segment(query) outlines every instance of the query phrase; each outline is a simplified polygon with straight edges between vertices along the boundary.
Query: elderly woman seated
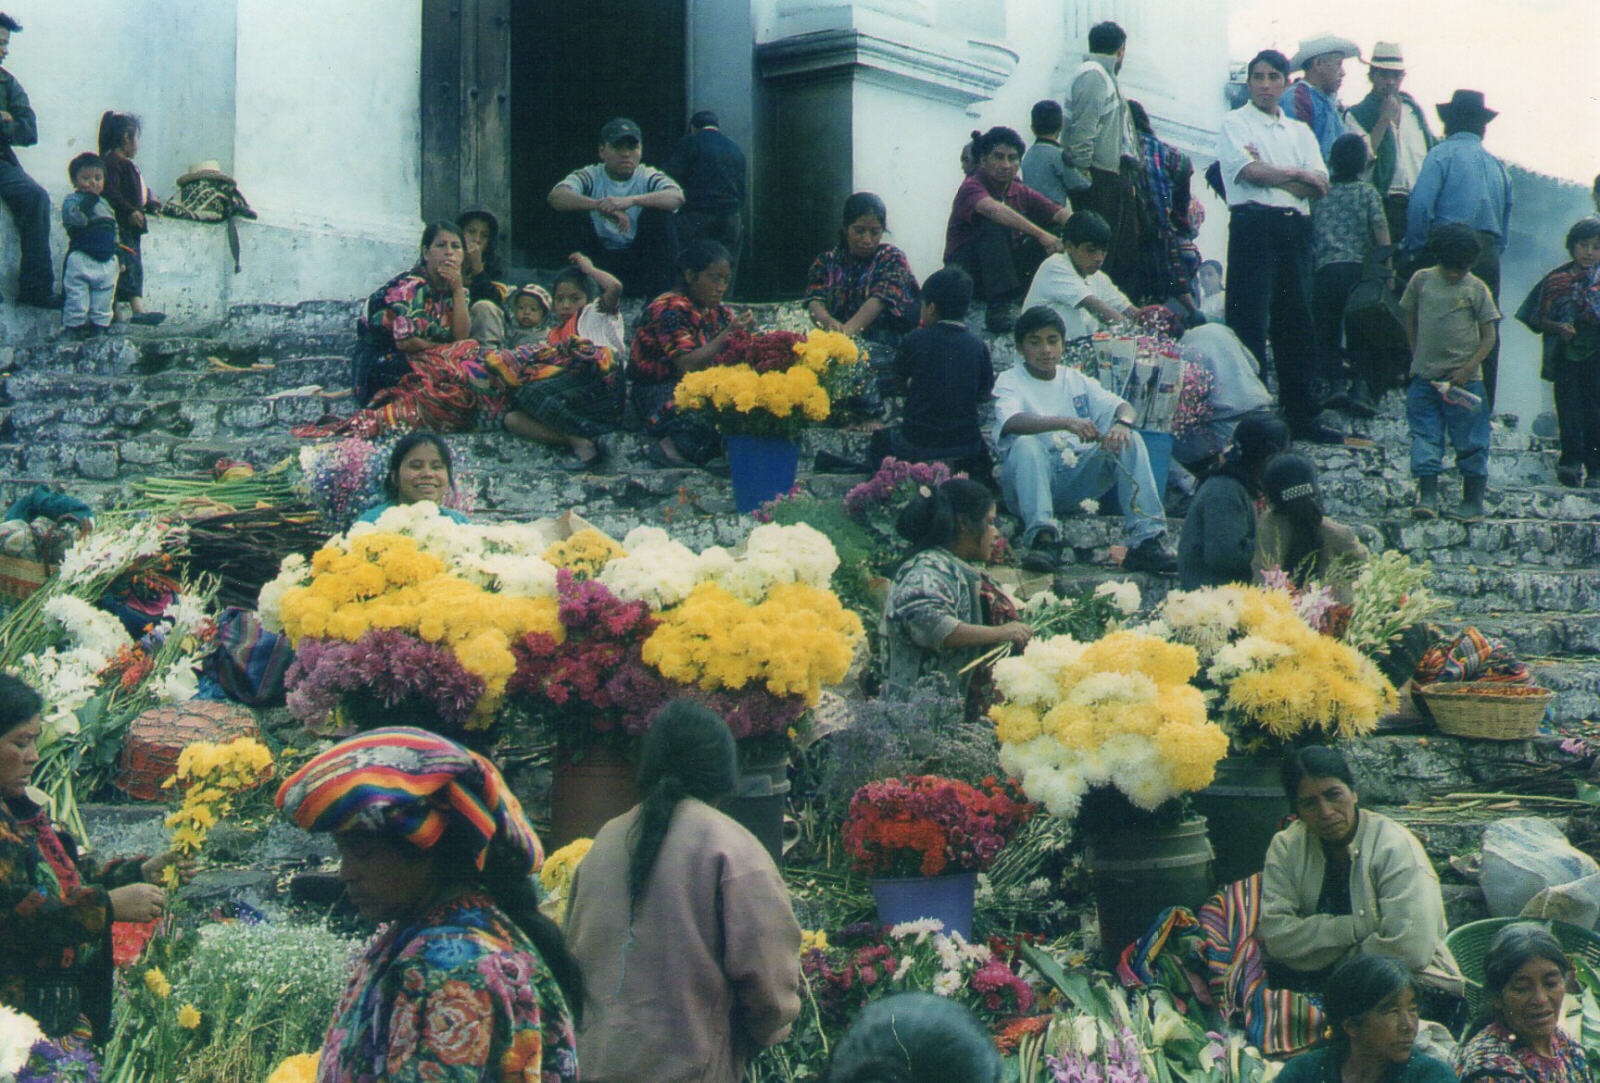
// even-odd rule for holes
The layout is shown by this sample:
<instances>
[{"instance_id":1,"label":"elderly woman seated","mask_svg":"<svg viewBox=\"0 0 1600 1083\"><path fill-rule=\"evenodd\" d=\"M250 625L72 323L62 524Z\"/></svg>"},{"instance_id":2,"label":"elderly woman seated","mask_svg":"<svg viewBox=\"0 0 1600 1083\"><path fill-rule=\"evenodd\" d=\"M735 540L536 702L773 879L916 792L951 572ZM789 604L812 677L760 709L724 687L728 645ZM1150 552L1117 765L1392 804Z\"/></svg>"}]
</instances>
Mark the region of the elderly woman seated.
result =
<instances>
[{"instance_id":1,"label":"elderly woman seated","mask_svg":"<svg viewBox=\"0 0 1600 1083\"><path fill-rule=\"evenodd\" d=\"M1460 970L1445 943L1446 923L1438 878L1421 844L1406 828L1380 814L1361 808L1352 773L1342 754L1330 747L1312 746L1289 753L1282 768L1285 793L1300 818L1274 837L1266 854L1259 933L1268 958L1269 981L1273 986L1319 992L1334 966L1364 953L1400 958L1416 977L1424 1017L1449 1024L1459 1015L1464 984Z\"/></svg>"}]
</instances>

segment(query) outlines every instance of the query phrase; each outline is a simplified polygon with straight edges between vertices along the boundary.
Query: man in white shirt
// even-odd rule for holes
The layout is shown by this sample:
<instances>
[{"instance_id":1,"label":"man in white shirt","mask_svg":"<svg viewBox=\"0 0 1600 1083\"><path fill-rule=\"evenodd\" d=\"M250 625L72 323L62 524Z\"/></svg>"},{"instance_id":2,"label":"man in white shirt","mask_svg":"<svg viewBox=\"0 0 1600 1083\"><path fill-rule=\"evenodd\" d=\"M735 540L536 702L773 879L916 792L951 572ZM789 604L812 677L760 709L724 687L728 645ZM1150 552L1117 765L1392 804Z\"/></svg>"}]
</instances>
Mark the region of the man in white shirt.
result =
<instances>
[{"instance_id":1,"label":"man in white shirt","mask_svg":"<svg viewBox=\"0 0 1600 1083\"><path fill-rule=\"evenodd\" d=\"M1002 461L1002 485L1008 507L1024 521L1023 545L1057 560L1062 546L1058 515L1115 489L1124 514L1129 549L1122 566L1126 570L1175 575L1177 558L1165 547L1166 513L1142 437L1133 428L1134 412L1127 403L1075 369L1060 365L1065 342L1062 318L1049 306L1027 308L1014 327L1022 362L1001 374L995 382L995 443Z\"/></svg>"},{"instance_id":2,"label":"man in white shirt","mask_svg":"<svg viewBox=\"0 0 1600 1083\"><path fill-rule=\"evenodd\" d=\"M1230 208L1226 293L1226 323L1260 362L1265 362L1269 332L1281 407L1296 439L1339 444L1343 436L1317 423L1321 407L1314 390L1318 364L1310 303L1312 271L1310 201L1326 195L1329 182L1318 142L1307 126L1284 115L1280 107L1289 69L1288 59L1275 50L1263 50L1247 68L1250 101L1225 116L1218 139L1217 156Z\"/></svg>"},{"instance_id":3,"label":"man in white shirt","mask_svg":"<svg viewBox=\"0 0 1600 1083\"><path fill-rule=\"evenodd\" d=\"M1083 211L1074 215L1063 227L1064 252L1046 258L1036 272L1023 305L1024 310L1040 305L1048 306L1062 318L1066 341L1090 335L1101 329L1131 320L1138 310L1101 269L1113 242L1112 230L1100 215L1092 211Z\"/></svg>"}]
</instances>

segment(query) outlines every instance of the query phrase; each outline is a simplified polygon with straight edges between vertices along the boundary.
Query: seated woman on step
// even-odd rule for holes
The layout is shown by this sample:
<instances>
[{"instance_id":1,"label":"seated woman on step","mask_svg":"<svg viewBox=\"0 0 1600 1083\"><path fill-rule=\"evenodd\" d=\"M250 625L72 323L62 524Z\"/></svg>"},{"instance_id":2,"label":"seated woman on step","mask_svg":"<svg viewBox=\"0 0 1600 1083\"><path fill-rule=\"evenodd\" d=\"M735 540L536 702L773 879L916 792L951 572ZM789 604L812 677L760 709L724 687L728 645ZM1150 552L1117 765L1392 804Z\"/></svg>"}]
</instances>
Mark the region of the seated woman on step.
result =
<instances>
[{"instance_id":1,"label":"seated woman on step","mask_svg":"<svg viewBox=\"0 0 1600 1083\"><path fill-rule=\"evenodd\" d=\"M1265 860L1258 934L1266 951L1269 983L1274 987L1310 992L1320 991L1335 966L1363 954L1392 956L1404 962L1418 982L1423 1017L1454 1025L1463 1006L1463 976L1445 943L1446 925L1439 879L1420 842L1408 829L1380 814L1360 808L1352 773L1342 754L1329 746L1299 748L1285 756L1282 775L1284 791L1299 818L1272 838Z\"/></svg>"},{"instance_id":2,"label":"seated woman on step","mask_svg":"<svg viewBox=\"0 0 1600 1083\"><path fill-rule=\"evenodd\" d=\"M1420 1027L1418 988L1410 971L1401 960L1381 955L1361 955L1337 966L1325 986L1322 1004L1333 1041L1289 1060L1277 1078L1280 1083L1455 1083L1455 1075L1449 1064L1414 1047Z\"/></svg>"},{"instance_id":3,"label":"seated woman on step","mask_svg":"<svg viewBox=\"0 0 1600 1083\"><path fill-rule=\"evenodd\" d=\"M974 565L988 562L999 536L995 526L996 503L992 492L970 479L954 479L919 493L901 514L895 528L915 549L896 574L880 624L886 649L882 676L885 696L905 696L923 679L938 674L948 683L951 694L966 696L968 717L977 718L987 706L989 677L967 668L970 663L1003 643L1022 649L1033 635L1030 627L1021 621L1006 594Z\"/></svg>"},{"instance_id":4,"label":"seated woman on step","mask_svg":"<svg viewBox=\"0 0 1600 1083\"><path fill-rule=\"evenodd\" d=\"M820 254L810 268L803 302L814 325L825 330L869 338L890 345L897 344L901 336L918 326L918 283L902 250L881 240L888 224L885 203L876 195L862 191L849 196L844 204L838 245Z\"/></svg>"},{"instance_id":5,"label":"seated woman on step","mask_svg":"<svg viewBox=\"0 0 1600 1083\"><path fill-rule=\"evenodd\" d=\"M1351 528L1328 518L1324 512L1315 467L1310 460L1299 455L1283 454L1273 459L1261 474L1267 507L1258 525L1255 573L1281 568L1297 587L1312 581L1332 587L1337 603L1348 606L1353 600L1353 584L1370 557L1367 549Z\"/></svg>"},{"instance_id":6,"label":"seated woman on step","mask_svg":"<svg viewBox=\"0 0 1600 1083\"><path fill-rule=\"evenodd\" d=\"M748 311L737 314L721 301L731 280L731 257L727 249L716 241L701 239L688 246L680 258L681 282L676 288L656 298L645 307L632 340L628 375L633 403L651 441L646 447L649 460L659 466L701 465L718 455L721 437L709 421L693 413L677 411L673 396L683 374L712 365L734 331L750 331L755 317Z\"/></svg>"},{"instance_id":7,"label":"seated woman on step","mask_svg":"<svg viewBox=\"0 0 1600 1083\"><path fill-rule=\"evenodd\" d=\"M386 924L358 960L321 1050L316 1078L327 1083L439 1080L540 1080L544 1083L576 1083L579 1077L573 1027L582 1010L584 980L555 923L540 913L534 875L543 859L540 843L514 794L490 760L427 730L395 727L374 730L341 742L315 757L286 780L275 798L282 813L304 831L331 833L340 855L339 878L363 918Z\"/></svg>"},{"instance_id":8,"label":"seated woman on step","mask_svg":"<svg viewBox=\"0 0 1600 1083\"><path fill-rule=\"evenodd\" d=\"M1559 1025L1563 1015L1563 1002L1575 969L1554 935L1546 928L1531 922L1518 922L1503 927L1492 939L1484 960L1484 990L1489 1002L1486 1013L1474 1023L1467 1040L1456 1053L1455 1071L1462 1083L1590 1083L1592 1077L1583 1046L1568 1036Z\"/></svg>"},{"instance_id":9,"label":"seated woman on step","mask_svg":"<svg viewBox=\"0 0 1600 1083\"><path fill-rule=\"evenodd\" d=\"M34 1017L47 1037L67 1040L73 1047L109 1038L113 998L111 922L150 922L162 916L166 893L157 885L175 855L109 862L100 867L80 853L76 841L51 823L49 812L27 785L37 762L43 703L38 694L13 675L0 675L0 1003Z\"/></svg>"},{"instance_id":10,"label":"seated woman on step","mask_svg":"<svg viewBox=\"0 0 1600 1083\"><path fill-rule=\"evenodd\" d=\"M437 506L440 513L459 523L469 522L468 517L456 508L444 506L455 494L452 456L448 445L435 434L421 430L398 439L391 453L383 484L388 499L365 510L357 517L356 522L376 522L383 513L394 507L430 500Z\"/></svg>"},{"instance_id":11,"label":"seated woman on step","mask_svg":"<svg viewBox=\"0 0 1600 1083\"><path fill-rule=\"evenodd\" d=\"M434 222L424 229L418 263L392 279L368 297L358 328L358 343L352 358L352 388L357 405L366 407L376 393L399 382L411 369L411 357L431 348L469 339L471 325L469 299L463 269L465 246L461 228L451 222Z\"/></svg>"},{"instance_id":12,"label":"seated woman on step","mask_svg":"<svg viewBox=\"0 0 1600 1083\"><path fill-rule=\"evenodd\" d=\"M722 718L702 705L679 699L660 709L643 739L638 776L639 805L601 827L572 882L566 928L567 941L584 970L587 998L577 1044L586 1083L633 1083L644 1080L696 1080L705 1083L738 1083L752 1055L785 1039L800 1011L800 930L785 883L767 850L748 830L714 807L735 790L739 773L734 739Z\"/></svg>"}]
</instances>

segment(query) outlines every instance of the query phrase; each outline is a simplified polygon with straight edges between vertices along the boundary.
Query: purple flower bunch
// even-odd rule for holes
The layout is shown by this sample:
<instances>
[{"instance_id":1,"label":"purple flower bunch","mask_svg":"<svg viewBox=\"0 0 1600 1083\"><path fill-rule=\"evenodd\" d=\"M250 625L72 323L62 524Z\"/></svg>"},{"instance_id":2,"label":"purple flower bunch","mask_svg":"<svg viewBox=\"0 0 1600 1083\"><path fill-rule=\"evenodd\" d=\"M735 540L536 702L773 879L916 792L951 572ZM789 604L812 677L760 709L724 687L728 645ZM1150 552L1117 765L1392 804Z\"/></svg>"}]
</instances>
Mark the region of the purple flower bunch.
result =
<instances>
[{"instance_id":1,"label":"purple flower bunch","mask_svg":"<svg viewBox=\"0 0 1600 1083\"><path fill-rule=\"evenodd\" d=\"M887 456L878 470L868 481L857 485L847 492L844 502L847 513L858 520L871 524L880 519L892 521L922 487L933 488L954 477L966 477L965 473L952 474L948 466L942 462L926 463L912 463Z\"/></svg>"},{"instance_id":2,"label":"purple flower bunch","mask_svg":"<svg viewBox=\"0 0 1600 1083\"><path fill-rule=\"evenodd\" d=\"M1144 1067L1138 1038L1129 1030L1124 1027L1120 1034L1107 1037L1096 1055L1086 1055L1076 1050L1065 1052L1060 1057L1046 1056L1046 1063L1052 1074L1053 1083L1151 1083Z\"/></svg>"},{"instance_id":3,"label":"purple flower bunch","mask_svg":"<svg viewBox=\"0 0 1600 1083\"><path fill-rule=\"evenodd\" d=\"M286 675L287 705L295 717L313 729L324 722L335 707L344 706L358 726L374 725L421 724L440 733L463 727L486 688L483 679L467 671L449 649L392 629L374 629L354 642L312 638L303 640Z\"/></svg>"},{"instance_id":4,"label":"purple flower bunch","mask_svg":"<svg viewBox=\"0 0 1600 1083\"><path fill-rule=\"evenodd\" d=\"M20 1069L14 1077L15 1083L99 1083L102 1070L91 1048L71 1048L46 1040L35 1043L30 1052L28 1063Z\"/></svg>"},{"instance_id":5,"label":"purple flower bunch","mask_svg":"<svg viewBox=\"0 0 1600 1083\"><path fill-rule=\"evenodd\" d=\"M377 502L386 460L376 443L355 437L303 449L300 458L303 485L310 501L326 522L340 530L346 529L364 509Z\"/></svg>"}]
</instances>

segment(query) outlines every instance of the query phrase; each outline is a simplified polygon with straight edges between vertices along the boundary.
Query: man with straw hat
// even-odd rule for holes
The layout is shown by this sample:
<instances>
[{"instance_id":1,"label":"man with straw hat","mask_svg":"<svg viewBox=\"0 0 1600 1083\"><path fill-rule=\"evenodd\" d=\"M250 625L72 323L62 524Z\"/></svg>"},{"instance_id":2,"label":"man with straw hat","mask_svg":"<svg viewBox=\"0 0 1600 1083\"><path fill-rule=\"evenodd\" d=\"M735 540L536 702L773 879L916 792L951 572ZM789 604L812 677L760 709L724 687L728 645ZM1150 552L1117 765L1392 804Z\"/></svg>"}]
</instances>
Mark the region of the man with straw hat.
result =
<instances>
[{"instance_id":1,"label":"man with straw hat","mask_svg":"<svg viewBox=\"0 0 1600 1083\"><path fill-rule=\"evenodd\" d=\"M1500 291L1500 257L1507 244L1512 198L1510 179L1503 164L1482 146L1487 124L1499 114L1486 107L1483 92L1458 88L1450 101L1436 106L1446 137L1426 154L1409 199L1404 245L1407 254L1420 258L1432 230L1443 223L1462 223L1477 233L1481 252L1471 272L1487 284L1498 307ZM1496 387L1499 341L1481 367L1488 411L1492 412Z\"/></svg>"},{"instance_id":2,"label":"man with straw hat","mask_svg":"<svg viewBox=\"0 0 1600 1083\"><path fill-rule=\"evenodd\" d=\"M1291 63L1291 70L1303 70L1304 76L1285 89L1279 105L1288 116L1309 126L1317 139L1322 157L1326 161L1335 140L1346 131L1345 110L1337 98L1344 76L1344 60L1361 56L1359 47L1350 40L1330 34L1322 34L1302 41Z\"/></svg>"},{"instance_id":3,"label":"man with straw hat","mask_svg":"<svg viewBox=\"0 0 1600 1083\"><path fill-rule=\"evenodd\" d=\"M1375 159L1369 178L1382 198L1391 238L1403 238L1406 228L1406 212L1409 196L1426 155L1436 143L1420 103L1400 89L1405 73L1405 63L1399 43L1377 42L1367 63L1371 89L1365 98L1349 110L1348 117L1365 132Z\"/></svg>"}]
</instances>

